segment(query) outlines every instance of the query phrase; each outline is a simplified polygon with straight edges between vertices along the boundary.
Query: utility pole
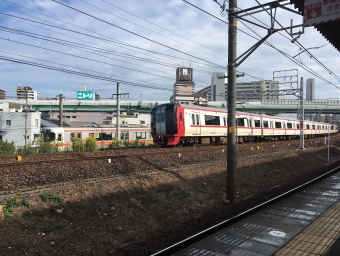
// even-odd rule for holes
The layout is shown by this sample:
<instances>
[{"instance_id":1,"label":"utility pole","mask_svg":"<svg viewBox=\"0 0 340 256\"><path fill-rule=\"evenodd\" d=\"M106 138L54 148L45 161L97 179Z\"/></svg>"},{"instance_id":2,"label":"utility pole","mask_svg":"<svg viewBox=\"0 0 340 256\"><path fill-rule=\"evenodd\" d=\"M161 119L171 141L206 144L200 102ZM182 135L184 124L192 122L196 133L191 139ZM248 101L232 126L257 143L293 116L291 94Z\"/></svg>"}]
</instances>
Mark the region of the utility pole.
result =
<instances>
[{"instance_id":1,"label":"utility pole","mask_svg":"<svg viewBox=\"0 0 340 256\"><path fill-rule=\"evenodd\" d=\"M300 104L300 126L299 124L300 132L300 149L304 149L304 97L303 92L304 94L303 85L303 77L301 77L300 92L300 98L299 96Z\"/></svg>"},{"instance_id":2,"label":"utility pole","mask_svg":"<svg viewBox=\"0 0 340 256\"><path fill-rule=\"evenodd\" d=\"M112 99L114 95L116 95L117 99L117 110L116 127L116 135L115 137L118 141L120 138L120 107L120 96L122 95L126 96L124 95L129 95L129 93L126 93L120 94L120 83L117 83L117 93L115 94L112 94Z\"/></svg>"},{"instance_id":3,"label":"utility pole","mask_svg":"<svg viewBox=\"0 0 340 256\"><path fill-rule=\"evenodd\" d=\"M116 139L119 140L120 138L120 126L119 128L120 124L119 122L120 120L120 83L117 83L117 110L116 127Z\"/></svg>"},{"instance_id":4,"label":"utility pole","mask_svg":"<svg viewBox=\"0 0 340 256\"><path fill-rule=\"evenodd\" d=\"M27 121L28 117L28 89L26 85L26 99L25 114L25 149L27 146L27 141L28 125L28 119Z\"/></svg>"},{"instance_id":5,"label":"utility pole","mask_svg":"<svg viewBox=\"0 0 340 256\"><path fill-rule=\"evenodd\" d=\"M59 127L63 127L63 94L60 94L59 97L59 110L60 108L59 117Z\"/></svg>"},{"instance_id":6,"label":"utility pole","mask_svg":"<svg viewBox=\"0 0 340 256\"><path fill-rule=\"evenodd\" d=\"M237 152L236 138L235 136L236 130L236 65L236 52L237 30L237 17L233 15L237 10L237 0L229 0L229 14L228 18L229 22L228 35L228 125L227 148L227 177L226 192L227 200L231 203L235 203L236 191Z\"/></svg>"}]
</instances>

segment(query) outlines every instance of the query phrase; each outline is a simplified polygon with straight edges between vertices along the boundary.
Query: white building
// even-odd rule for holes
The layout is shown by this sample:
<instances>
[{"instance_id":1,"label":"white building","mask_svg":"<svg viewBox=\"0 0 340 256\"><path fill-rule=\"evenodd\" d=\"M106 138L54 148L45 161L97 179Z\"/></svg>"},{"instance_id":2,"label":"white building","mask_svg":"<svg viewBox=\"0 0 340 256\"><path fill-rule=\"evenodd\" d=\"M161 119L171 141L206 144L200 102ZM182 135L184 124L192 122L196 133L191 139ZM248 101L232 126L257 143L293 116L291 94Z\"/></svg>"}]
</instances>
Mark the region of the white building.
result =
<instances>
[{"instance_id":1,"label":"white building","mask_svg":"<svg viewBox=\"0 0 340 256\"><path fill-rule=\"evenodd\" d=\"M244 83L236 83L236 99L238 102L259 101L271 99L279 99L279 92L280 86L279 82L275 82L266 80L260 81L255 81ZM228 97L228 79L226 78L227 74L225 73L213 73L211 76L211 85L199 91L201 93L206 93L207 97L210 102L217 101L227 101Z\"/></svg>"},{"instance_id":2,"label":"white building","mask_svg":"<svg viewBox=\"0 0 340 256\"><path fill-rule=\"evenodd\" d=\"M0 112L0 139L3 141L14 142L15 147L21 147L25 145L25 119L27 120L27 131L26 133L27 137L27 145L29 145L40 137L41 112L27 112L27 119L26 118L26 113L22 112Z\"/></svg>"},{"instance_id":3,"label":"white building","mask_svg":"<svg viewBox=\"0 0 340 256\"><path fill-rule=\"evenodd\" d=\"M27 99L32 100L37 100L38 98L38 93L37 91L33 91L31 87L26 87L28 86L23 87L21 86L17 86L17 98L18 100L23 99L29 98Z\"/></svg>"},{"instance_id":4,"label":"white building","mask_svg":"<svg viewBox=\"0 0 340 256\"><path fill-rule=\"evenodd\" d=\"M211 101L224 101L225 99L225 95L227 95L227 86L226 86L228 83L227 73L223 72L225 73L213 73L211 76L211 82L210 93L208 93L208 100Z\"/></svg>"},{"instance_id":5,"label":"white building","mask_svg":"<svg viewBox=\"0 0 340 256\"><path fill-rule=\"evenodd\" d=\"M315 79L313 78L309 78L308 80L307 78L306 85L306 100L314 100L315 98Z\"/></svg>"},{"instance_id":6,"label":"white building","mask_svg":"<svg viewBox=\"0 0 340 256\"><path fill-rule=\"evenodd\" d=\"M237 83L236 86L236 100L245 102L252 101L274 100L279 99L279 94L278 90L280 89L280 85L279 82L274 82L270 80L262 80L260 81L254 81L246 83ZM226 92L226 100L227 98L227 90Z\"/></svg>"}]
</instances>

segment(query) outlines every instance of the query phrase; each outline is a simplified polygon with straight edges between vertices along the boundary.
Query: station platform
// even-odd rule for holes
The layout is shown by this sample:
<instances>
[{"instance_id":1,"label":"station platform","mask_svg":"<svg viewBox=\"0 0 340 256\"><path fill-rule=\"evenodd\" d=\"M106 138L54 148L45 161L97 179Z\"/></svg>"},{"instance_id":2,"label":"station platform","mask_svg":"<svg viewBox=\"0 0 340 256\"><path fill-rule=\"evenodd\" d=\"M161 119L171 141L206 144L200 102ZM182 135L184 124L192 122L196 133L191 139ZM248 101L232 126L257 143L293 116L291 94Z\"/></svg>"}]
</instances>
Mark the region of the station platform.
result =
<instances>
[{"instance_id":1,"label":"station platform","mask_svg":"<svg viewBox=\"0 0 340 256\"><path fill-rule=\"evenodd\" d=\"M182 247L180 251L174 251L168 250L169 254L164 250L159 254L153 255L202 255L209 256L216 255L220 256L225 255L250 256L275 255L280 256L287 255L299 255L303 256L312 255L320 255L331 256L340 255L340 173L336 173L314 184L293 193L245 218L214 233L209 232L209 235L196 242L191 244L185 243L189 246Z\"/></svg>"}]
</instances>

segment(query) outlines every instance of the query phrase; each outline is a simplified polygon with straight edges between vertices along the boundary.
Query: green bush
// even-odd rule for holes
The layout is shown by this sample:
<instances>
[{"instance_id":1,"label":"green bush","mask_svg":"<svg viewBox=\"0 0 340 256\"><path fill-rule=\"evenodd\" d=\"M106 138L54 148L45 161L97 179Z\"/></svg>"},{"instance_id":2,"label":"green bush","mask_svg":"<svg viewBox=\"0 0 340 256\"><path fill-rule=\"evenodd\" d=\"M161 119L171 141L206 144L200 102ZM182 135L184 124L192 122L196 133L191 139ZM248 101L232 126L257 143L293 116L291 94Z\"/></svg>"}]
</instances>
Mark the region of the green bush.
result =
<instances>
[{"instance_id":1,"label":"green bush","mask_svg":"<svg viewBox=\"0 0 340 256\"><path fill-rule=\"evenodd\" d=\"M97 151L97 142L95 138L92 136L90 136L85 139L85 151L88 152L92 152Z\"/></svg>"},{"instance_id":2,"label":"green bush","mask_svg":"<svg viewBox=\"0 0 340 256\"><path fill-rule=\"evenodd\" d=\"M85 151L84 142L80 137L79 139L77 135L71 138L72 145L71 146L73 152L81 152Z\"/></svg>"},{"instance_id":3,"label":"green bush","mask_svg":"<svg viewBox=\"0 0 340 256\"><path fill-rule=\"evenodd\" d=\"M25 199L24 199L20 201L16 198L11 198L13 199L7 199L1 202L0 203L0 204L4 205L2 209L3 213L6 216L4 217L8 217L12 215L14 211L14 208L22 206L29 208L31 207L31 204Z\"/></svg>"},{"instance_id":4,"label":"green bush","mask_svg":"<svg viewBox=\"0 0 340 256\"><path fill-rule=\"evenodd\" d=\"M115 138L114 137L108 147L110 149L121 149L121 144L120 146L121 141L119 139Z\"/></svg>"},{"instance_id":5,"label":"green bush","mask_svg":"<svg viewBox=\"0 0 340 256\"><path fill-rule=\"evenodd\" d=\"M16 151L16 154L19 155L36 155L38 151L38 149L35 145L34 147L34 143L30 144L29 144L22 147L18 147Z\"/></svg>"},{"instance_id":6,"label":"green bush","mask_svg":"<svg viewBox=\"0 0 340 256\"><path fill-rule=\"evenodd\" d=\"M37 143L38 145L39 143L39 153L42 154L49 154L56 153L60 152L59 146L62 144L55 141L48 141L44 142L42 138L40 138Z\"/></svg>"},{"instance_id":7,"label":"green bush","mask_svg":"<svg viewBox=\"0 0 340 256\"><path fill-rule=\"evenodd\" d=\"M0 152L1 156L11 156L15 155L16 149L14 145L14 142L8 142L7 140L5 141L0 141Z\"/></svg>"},{"instance_id":8,"label":"green bush","mask_svg":"<svg viewBox=\"0 0 340 256\"><path fill-rule=\"evenodd\" d=\"M126 139L123 141L124 148L126 149L130 147L131 143Z\"/></svg>"}]
</instances>

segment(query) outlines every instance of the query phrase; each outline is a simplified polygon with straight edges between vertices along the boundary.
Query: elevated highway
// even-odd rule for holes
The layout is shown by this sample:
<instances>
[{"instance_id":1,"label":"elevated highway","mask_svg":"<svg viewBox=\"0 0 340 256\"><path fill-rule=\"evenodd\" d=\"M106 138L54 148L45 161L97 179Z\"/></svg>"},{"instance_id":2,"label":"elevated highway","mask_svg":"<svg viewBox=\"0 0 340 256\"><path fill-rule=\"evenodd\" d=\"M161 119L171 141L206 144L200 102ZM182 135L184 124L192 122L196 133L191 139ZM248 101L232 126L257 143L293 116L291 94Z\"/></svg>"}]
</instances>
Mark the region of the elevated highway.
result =
<instances>
[{"instance_id":1,"label":"elevated highway","mask_svg":"<svg viewBox=\"0 0 340 256\"><path fill-rule=\"evenodd\" d=\"M259 102L238 102L236 106L237 111L251 112L254 113L276 115L286 113L297 113L299 106L299 101L294 99L287 99L283 100L270 100ZM63 103L63 108L64 112L116 112L117 108L115 100L99 101L89 101L65 100ZM331 114L336 115L340 114L340 99L318 99L320 100L305 101L305 114ZM153 101L121 101L120 107L121 111L134 111L142 113L149 113L153 107L168 102L158 101L159 102ZM59 112L59 100L28 100L28 110L32 112L47 112L51 111L55 112ZM10 106L25 109L26 104L25 100L8 100ZM227 105L225 101L209 102L207 106L218 108L226 108Z\"/></svg>"}]
</instances>

